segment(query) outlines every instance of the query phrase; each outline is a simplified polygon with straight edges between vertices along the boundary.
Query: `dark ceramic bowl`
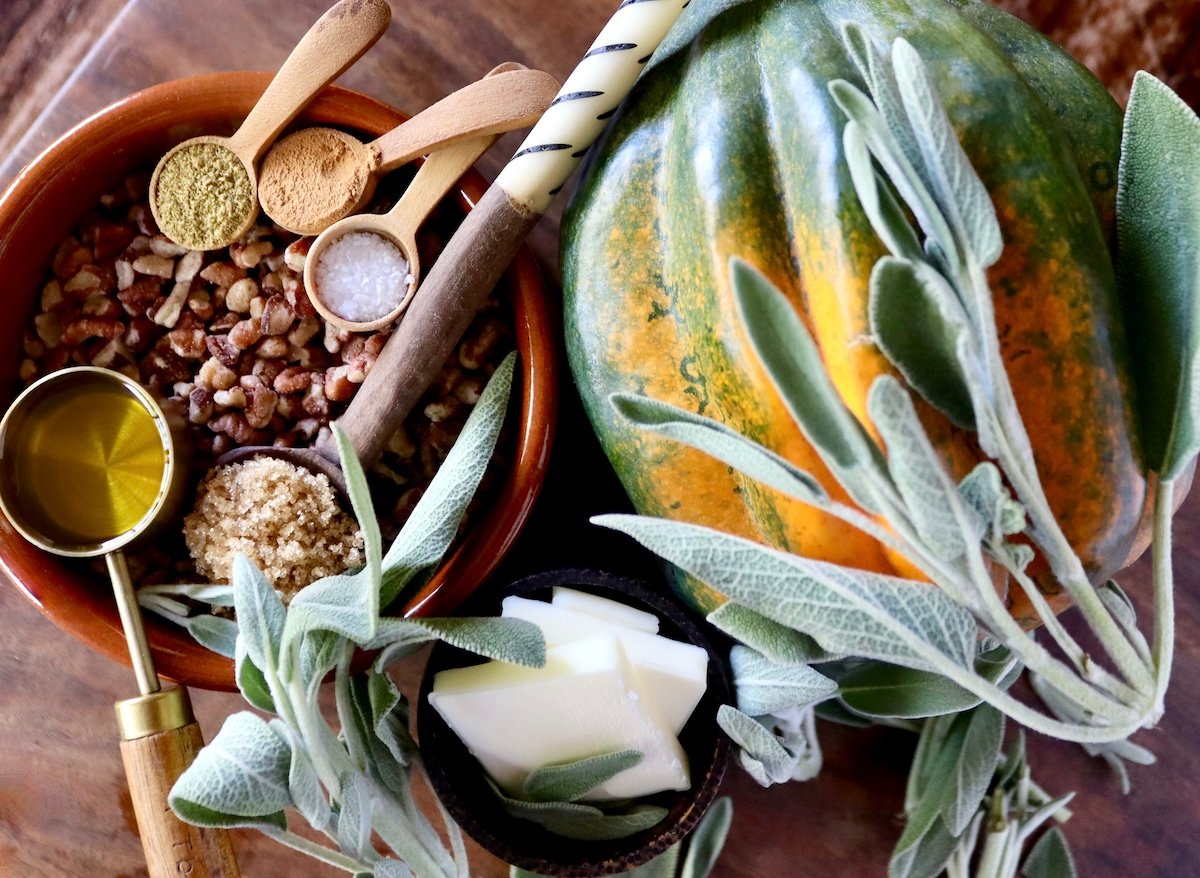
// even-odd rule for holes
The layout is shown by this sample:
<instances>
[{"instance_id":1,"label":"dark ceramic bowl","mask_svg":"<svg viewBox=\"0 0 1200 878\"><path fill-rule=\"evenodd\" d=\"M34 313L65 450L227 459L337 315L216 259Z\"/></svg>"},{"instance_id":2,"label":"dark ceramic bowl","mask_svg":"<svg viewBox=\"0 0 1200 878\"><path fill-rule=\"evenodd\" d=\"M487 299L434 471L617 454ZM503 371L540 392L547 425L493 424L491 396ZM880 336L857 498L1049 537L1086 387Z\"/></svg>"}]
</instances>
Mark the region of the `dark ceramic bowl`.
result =
<instances>
[{"instance_id":1,"label":"dark ceramic bowl","mask_svg":"<svg viewBox=\"0 0 1200 878\"><path fill-rule=\"evenodd\" d=\"M654 613L661 619L660 634L702 647L709 655L707 690L680 735L680 742L689 758L693 786L687 791L661 793L638 800L668 808L668 815L654 827L622 839L597 842L578 841L553 834L537 824L509 816L487 783L482 767L427 700L436 672L479 662L479 657L440 642L433 648L423 677L418 705L417 729L420 745L433 788L453 818L476 842L504 861L538 874L553 876L594 876L620 874L651 860L691 833L714 801L729 761L730 743L716 723L717 708L733 699L725 663L701 630L675 602L638 581L592 570L556 570L528 577L498 591L480 594L463 605L462 612L474 615L499 615L502 598L513 594L549 600L553 586L566 586L622 601Z\"/></svg>"},{"instance_id":2,"label":"dark ceramic bowl","mask_svg":"<svg viewBox=\"0 0 1200 878\"><path fill-rule=\"evenodd\" d=\"M54 248L106 191L113 189L132 171L150 169L167 149L187 138L202 134L230 134L248 113L272 76L265 73L220 73L170 82L133 94L80 123L51 146L20 173L0 199L0 369L0 406L6 407L17 394L22 331L33 310ZM447 614L485 579L515 540L540 489L552 439L556 401L558 329L532 254L523 248L502 281L512 306L519 357L520 390L512 402L519 406L513 462L500 487L459 546L418 594L406 597L401 613ZM0 567L54 624L106 655L128 664L128 655L117 611L107 582L84 569L32 547L0 515ZM220 689L235 689L232 662L201 647L184 630L150 615L145 622L158 673L188 685ZM372 138L400 124L406 116L367 96L330 86L304 111L297 125L336 125ZM458 198L464 212L483 195L487 182L473 170L463 179Z\"/></svg>"}]
</instances>

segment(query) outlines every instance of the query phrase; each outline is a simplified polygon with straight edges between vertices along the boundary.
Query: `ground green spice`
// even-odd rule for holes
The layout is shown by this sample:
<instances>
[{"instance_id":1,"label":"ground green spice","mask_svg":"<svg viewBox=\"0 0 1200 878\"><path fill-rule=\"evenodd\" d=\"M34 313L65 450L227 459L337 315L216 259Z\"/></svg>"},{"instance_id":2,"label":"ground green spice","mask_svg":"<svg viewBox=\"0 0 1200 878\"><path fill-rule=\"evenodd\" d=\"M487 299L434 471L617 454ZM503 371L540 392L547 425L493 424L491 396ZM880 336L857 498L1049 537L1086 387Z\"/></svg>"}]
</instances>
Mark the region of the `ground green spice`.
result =
<instances>
[{"instance_id":1,"label":"ground green spice","mask_svg":"<svg viewBox=\"0 0 1200 878\"><path fill-rule=\"evenodd\" d=\"M155 218L164 234L178 244L194 250L209 250L223 247L234 240L255 210L251 182L241 161L234 152L219 143L201 142L185 146L171 154L158 172L152 199Z\"/></svg>"}]
</instances>

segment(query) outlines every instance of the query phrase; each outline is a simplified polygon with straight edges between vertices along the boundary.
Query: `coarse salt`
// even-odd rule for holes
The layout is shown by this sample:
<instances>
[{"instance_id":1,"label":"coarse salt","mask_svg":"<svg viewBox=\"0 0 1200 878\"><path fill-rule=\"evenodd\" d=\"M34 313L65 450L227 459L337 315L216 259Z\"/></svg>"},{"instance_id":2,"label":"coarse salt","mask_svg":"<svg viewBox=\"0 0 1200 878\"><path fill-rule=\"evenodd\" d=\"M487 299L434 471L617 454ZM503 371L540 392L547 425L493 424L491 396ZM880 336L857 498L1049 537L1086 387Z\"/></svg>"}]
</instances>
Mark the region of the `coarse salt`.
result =
<instances>
[{"instance_id":1,"label":"coarse salt","mask_svg":"<svg viewBox=\"0 0 1200 878\"><path fill-rule=\"evenodd\" d=\"M413 279L408 263L400 249L388 239L373 232L359 231L342 235L327 246L321 254L314 271L318 297L326 308L345 320L361 323L377 320L387 315L401 304Z\"/></svg>"}]
</instances>

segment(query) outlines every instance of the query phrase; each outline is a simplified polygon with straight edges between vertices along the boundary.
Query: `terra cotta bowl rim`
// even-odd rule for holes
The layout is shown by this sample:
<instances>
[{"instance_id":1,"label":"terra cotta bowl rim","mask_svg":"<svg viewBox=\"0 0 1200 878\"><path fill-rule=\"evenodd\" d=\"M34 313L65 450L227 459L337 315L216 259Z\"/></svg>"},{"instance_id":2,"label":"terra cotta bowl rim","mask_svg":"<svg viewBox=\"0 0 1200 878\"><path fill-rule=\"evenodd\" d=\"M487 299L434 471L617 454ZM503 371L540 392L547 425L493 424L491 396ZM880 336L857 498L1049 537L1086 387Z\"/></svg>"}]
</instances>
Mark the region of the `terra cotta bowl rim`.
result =
<instances>
[{"instance_id":1,"label":"terra cotta bowl rim","mask_svg":"<svg viewBox=\"0 0 1200 878\"><path fill-rule=\"evenodd\" d=\"M540 491L553 438L557 392L557 329L536 262L528 248L523 246L505 276L515 292L512 303L518 347L523 355L518 369L522 380L510 406L520 405L515 456L493 501L473 525L456 551L445 559L428 583L403 606L405 616L448 613L491 573L517 537ZM271 80L271 73L239 71L203 74L157 84L123 97L74 125L19 171L0 196L0 229L19 222L40 200L41 183L59 176L56 164L66 158L94 157L94 143L106 129L141 113L186 105L189 99L211 98L230 105L231 116L239 114L238 101L254 101ZM112 598L99 580L92 584L60 566L59 559L36 552L26 561L12 557L9 523L0 521L0 570L58 627L97 650L127 665L129 661ZM235 690L232 662L198 645L179 627L148 615L146 621L153 654L162 676L203 688ZM338 86L327 86L299 118L314 117L314 124L334 124L354 128L363 121L380 120L379 130L359 129L376 137L408 116L376 98ZM458 199L466 208L478 202L488 184L474 168L462 180ZM86 203L70 213L72 227L87 209ZM0 263L12 258L5 247L0 247ZM134 137L125 141L135 150L139 141ZM35 284L29 299L38 295Z\"/></svg>"}]
</instances>

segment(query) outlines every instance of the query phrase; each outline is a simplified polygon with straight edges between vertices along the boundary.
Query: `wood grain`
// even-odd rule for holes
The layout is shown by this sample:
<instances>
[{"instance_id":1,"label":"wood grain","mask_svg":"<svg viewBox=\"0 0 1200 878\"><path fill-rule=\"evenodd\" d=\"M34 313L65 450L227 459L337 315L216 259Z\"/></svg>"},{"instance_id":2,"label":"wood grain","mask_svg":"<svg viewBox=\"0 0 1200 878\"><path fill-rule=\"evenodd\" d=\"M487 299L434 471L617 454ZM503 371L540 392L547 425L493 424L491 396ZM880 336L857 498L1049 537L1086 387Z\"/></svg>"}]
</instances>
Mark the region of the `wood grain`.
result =
<instances>
[{"instance_id":1,"label":"wood grain","mask_svg":"<svg viewBox=\"0 0 1200 878\"><path fill-rule=\"evenodd\" d=\"M17 589L4 585L0 598L0 878L64 878L85 875L143 878L147 875L120 756L111 702L135 692L130 670L97 657L47 622ZM0 137L0 156L22 145L0 172L1 183L46 143L90 112L140 87L181 75L223 69L273 69L328 4L322 0L210 0L203 4L138 0L77 76L31 128L37 109L56 91L123 4L115 0L0 0L0 88L8 105ZM1066 829L1082 876L1137 878L1194 876L1200 859L1200 754L1194 730L1200 718L1200 494L1183 506L1176 523L1179 640L1176 670L1162 727L1140 734L1137 740L1157 753L1157 765L1133 768L1133 793L1122 798L1115 775L1075 746L1031 738L1031 767L1040 782L1053 793L1078 791ZM886 875L887 855L899 834L904 776L914 741L910 734L886 729L855 730L823 725L825 769L816 781L761 790L740 771L731 771L725 789L736 800L734 826L717 878L855 878ZM453 0L425 3L395 1L390 32L342 81L413 113L510 59L564 78L617 4L615 0ZM560 434L542 498L500 581L549 566L591 565L654 576L658 567L623 539L589 525L590 514L626 510L627 503L588 428L577 399L567 394L560 415ZM1030 0L1009 0L1008 5L1067 42L1119 92L1134 66L1150 66L1195 99L1197 78L1195 0L1034 3ZM339 874L256 834L238 831L232 834L243 875L330 878ZM193 692L197 718L211 740L226 716L245 707L235 695ZM535 229L534 248L552 278L556 272L557 211ZM504 865L472 845L472 873L483 878L501 878ZM480 163L492 177L521 138L511 134ZM1149 595L1148 569L1144 561L1120 580L1138 598ZM411 697L417 690L421 661L405 663L399 683Z\"/></svg>"}]
</instances>

